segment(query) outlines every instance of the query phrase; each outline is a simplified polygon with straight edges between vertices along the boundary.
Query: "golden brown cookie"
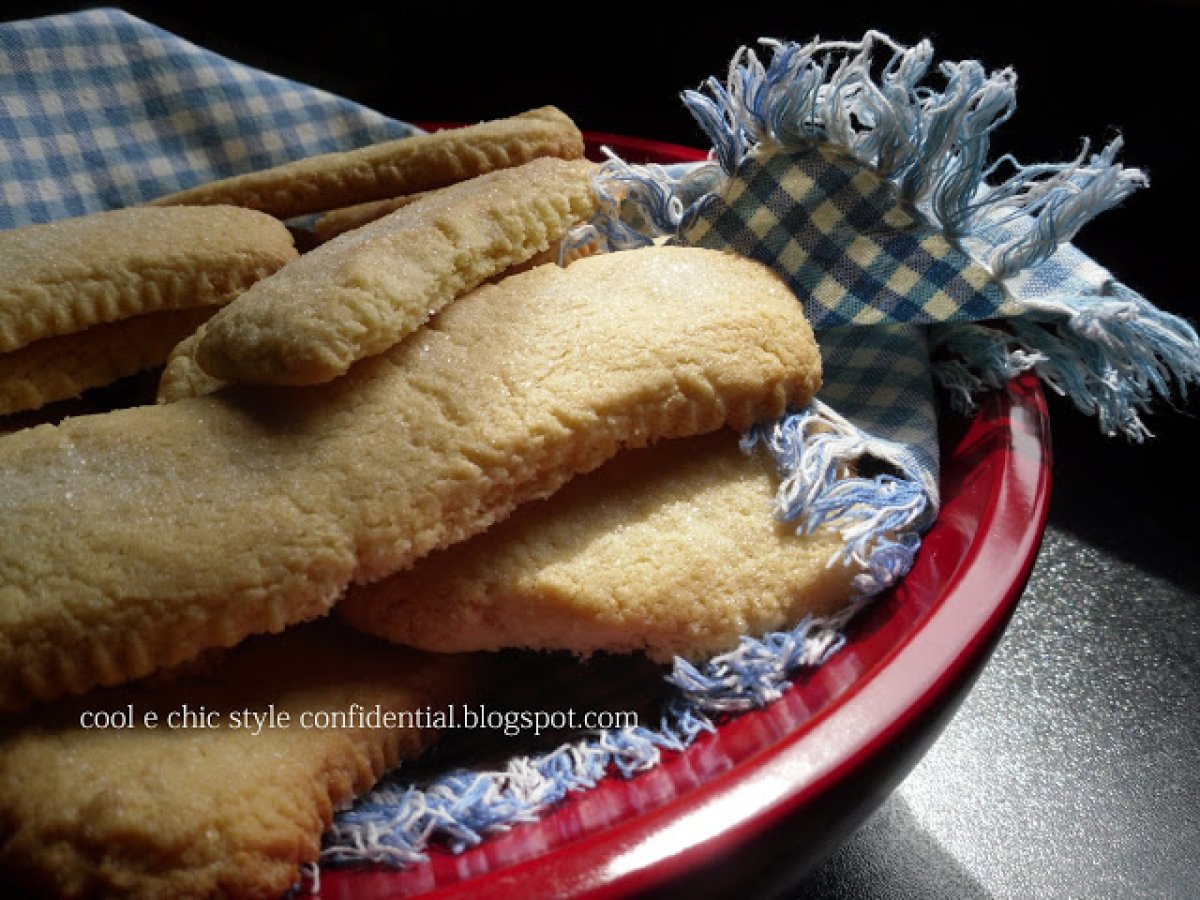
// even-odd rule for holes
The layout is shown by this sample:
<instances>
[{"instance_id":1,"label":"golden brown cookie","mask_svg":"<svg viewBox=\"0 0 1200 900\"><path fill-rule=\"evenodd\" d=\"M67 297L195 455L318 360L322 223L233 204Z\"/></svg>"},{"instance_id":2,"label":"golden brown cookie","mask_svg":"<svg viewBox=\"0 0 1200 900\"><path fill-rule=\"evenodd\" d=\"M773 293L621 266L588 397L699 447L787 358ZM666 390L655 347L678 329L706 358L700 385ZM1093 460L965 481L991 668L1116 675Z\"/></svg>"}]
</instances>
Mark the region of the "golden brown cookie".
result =
<instances>
[{"instance_id":1,"label":"golden brown cookie","mask_svg":"<svg viewBox=\"0 0 1200 900\"><path fill-rule=\"evenodd\" d=\"M170 403L185 397L202 396L224 387L230 383L207 374L196 361L196 350L205 333L206 322L171 349L160 377L156 395L156 403ZM549 248L535 255L523 263L513 266L490 278L487 282L494 282L537 266L556 262L559 256L559 241ZM568 255L568 261L581 258L594 250L586 247L577 249Z\"/></svg>"},{"instance_id":2,"label":"golden brown cookie","mask_svg":"<svg viewBox=\"0 0 1200 900\"><path fill-rule=\"evenodd\" d=\"M195 358L195 351L205 332L206 322L174 346L169 352L159 380L156 398L157 403L169 403L187 397L196 397L211 393L225 386L226 382L209 375L200 368Z\"/></svg>"},{"instance_id":3,"label":"golden brown cookie","mask_svg":"<svg viewBox=\"0 0 1200 900\"><path fill-rule=\"evenodd\" d=\"M546 265L467 294L387 354L361 361L342 379L311 389L231 389L170 404L122 410L0 436L0 710L128 679L327 611L349 583L375 580L406 567L422 555L485 530L527 500L547 496L576 474L595 468L621 448L777 417L788 404L806 404L820 382L820 356L799 304L777 276L761 264L711 249L653 247L580 259L565 269Z\"/></svg>"},{"instance_id":4,"label":"golden brown cookie","mask_svg":"<svg viewBox=\"0 0 1200 900\"><path fill-rule=\"evenodd\" d=\"M195 897L279 897L299 879L299 866L317 860L321 837L336 807L373 786L383 773L417 754L436 737L433 713L480 696L480 659L471 657L425 655L361 636L326 621L248 642L219 660L210 673L102 691L6 723L0 740L0 871L27 886L59 896ZM375 727L364 715L377 709L381 726L392 712L390 727Z\"/></svg>"},{"instance_id":5,"label":"golden brown cookie","mask_svg":"<svg viewBox=\"0 0 1200 900\"><path fill-rule=\"evenodd\" d=\"M323 243L346 232L359 228L424 197L428 192L421 191L416 193L344 207L323 213L314 223L313 230L318 240Z\"/></svg>"},{"instance_id":6,"label":"golden brown cookie","mask_svg":"<svg viewBox=\"0 0 1200 900\"><path fill-rule=\"evenodd\" d=\"M591 180L595 165L587 161L547 158L489 174L434 192L384 218L313 249L284 270L244 293L210 321L194 353L201 370L219 379L232 382L300 385L326 382L344 373L354 361L386 350L422 324L435 311L488 278L544 250L574 224L592 214L594 201Z\"/></svg>"},{"instance_id":7,"label":"golden brown cookie","mask_svg":"<svg viewBox=\"0 0 1200 900\"><path fill-rule=\"evenodd\" d=\"M0 415L36 409L50 403L78 396L84 390L110 384L121 378L161 365L180 341L188 337L214 313L212 306L150 313L92 327L80 332L40 340L14 351L0 354Z\"/></svg>"},{"instance_id":8,"label":"golden brown cookie","mask_svg":"<svg viewBox=\"0 0 1200 900\"><path fill-rule=\"evenodd\" d=\"M152 201L157 205L188 204L231 204L260 210L284 219L441 187L548 155L572 160L583 156L584 146L580 131L566 114L550 105L507 118L390 141L353 150L320 155L194 187Z\"/></svg>"},{"instance_id":9,"label":"golden brown cookie","mask_svg":"<svg viewBox=\"0 0 1200 900\"><path fill-rule=\"evenodd\" d=\"M42 339L77 332L93 326L161 310L210 306L222 303L297 256L290 235L281 223L261 213L231 207L179 208L164 209L124 209L0 232L0 352L10 352Z\"/></svg>"},{"instance_id":10,"label":"golden brown cookie","mask_svg":"<svg viewBox=\"0 0 1200 900\"><path fill-rule=\"evenodd\" d=\"M740 637L792 626L807 614L828 615L848 605L856 567L829 563L845 542L835 530L825 528L804 537L772 515L771 506L779 481L773 462L762 454L748 455L740 449L736 432L723 431L623 452L595 471L578 477L547 500L527 504L486 533L423 558L409 570L371 584L352 587L336 609L349 624L400 643L439 652L523 647L588 655L597 651L642 651L658 662L674 657L703 658L735 648Z\"/></svg>"}]
</instances>

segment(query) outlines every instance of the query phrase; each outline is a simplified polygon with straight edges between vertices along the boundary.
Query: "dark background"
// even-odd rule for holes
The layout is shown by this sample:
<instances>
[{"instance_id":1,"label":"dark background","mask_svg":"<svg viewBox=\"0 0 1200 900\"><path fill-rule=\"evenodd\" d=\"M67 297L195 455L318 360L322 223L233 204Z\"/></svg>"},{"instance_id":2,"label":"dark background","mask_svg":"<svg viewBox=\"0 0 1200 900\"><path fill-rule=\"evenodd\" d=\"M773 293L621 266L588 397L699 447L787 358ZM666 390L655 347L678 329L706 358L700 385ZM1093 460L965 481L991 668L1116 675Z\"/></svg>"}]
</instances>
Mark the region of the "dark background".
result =
<instances>
[{"instance_id":1,"label":"dark background","mask_svg":"<svg viewBox=\"0 0 1200 900\"><path fill-rule=\"evenodd\" d=\"M1056 481L1046 544L1020 609L986 672L944 736L901 788L849 843L790 893L825 897L1196 896L1200 882L1200 753L1200 553L1197 524L1199 403L1181 403L1147 419L1157 438L1141 447L1100 436L1093 422L1051 397ZM700 146L704 140L679 100L679 92L723 72L736 47L760 38L856 38L875 27L906 43L929 36L942 59L976 58L993 68L1013 65L1019 75L1018 114L996 135L995 148L1029 162L1069 159L1087 136L1099 147L1118 132L1126 137L1125 162L1148 170L1152 185L1087 227L1075 242L1159 306L1197 320L1197 273L1197 65L1200 6L1194 3L964 4L946 6L860 3L721 5L717 14L687 5L652 11L644 4L469 12L461 4L423 5L419 18L399 3L383 8L348 2L264 12L196 5L186 12L164 3L123 3L124 9L224 55L335 92L407 121L490 119L553 102L585 128ZM81 8L87 4L14 3L0 7L0 18L11 19Z\"/></svg>"}]
</instances>

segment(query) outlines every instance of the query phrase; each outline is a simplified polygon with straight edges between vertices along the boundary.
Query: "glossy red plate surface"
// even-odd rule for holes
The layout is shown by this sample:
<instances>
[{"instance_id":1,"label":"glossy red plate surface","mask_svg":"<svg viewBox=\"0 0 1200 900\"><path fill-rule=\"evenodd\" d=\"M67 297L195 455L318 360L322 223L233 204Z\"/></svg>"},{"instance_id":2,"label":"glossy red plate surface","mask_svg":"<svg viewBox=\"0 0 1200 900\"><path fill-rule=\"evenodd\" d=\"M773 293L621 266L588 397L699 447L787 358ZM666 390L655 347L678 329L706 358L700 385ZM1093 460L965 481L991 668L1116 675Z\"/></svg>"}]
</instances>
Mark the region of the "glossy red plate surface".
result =
<instances>
[{"instance_id":1,"label":"glossy red plate surface","mask_svg":"<svg viewBox=\"0 0 1200 900\"><path fill-rule=\"evenodd\" d=\"M844 838L888 795L938 734L993 648L1016 604L1034 561L1045 524L1050 488L1049 430L1044 399L1034 377L1028 375L985 397L974 419L942 421L942 511L925 540L913 570L896 589L878 599L853 625L847 645L821 668L798 679L777 703L732 720L651 771L627 781L613 776L594 789L571 797L538 822L519 826L458 856L434 850L428 863L402 870L324 870L319 894L326 898L610 896L648 893L729 896L748 887L789 884ZM679 162L702 158L700 151L646 140L589 134L589 154L605 143L630 162Z\"/></svg>"}]
</instances>

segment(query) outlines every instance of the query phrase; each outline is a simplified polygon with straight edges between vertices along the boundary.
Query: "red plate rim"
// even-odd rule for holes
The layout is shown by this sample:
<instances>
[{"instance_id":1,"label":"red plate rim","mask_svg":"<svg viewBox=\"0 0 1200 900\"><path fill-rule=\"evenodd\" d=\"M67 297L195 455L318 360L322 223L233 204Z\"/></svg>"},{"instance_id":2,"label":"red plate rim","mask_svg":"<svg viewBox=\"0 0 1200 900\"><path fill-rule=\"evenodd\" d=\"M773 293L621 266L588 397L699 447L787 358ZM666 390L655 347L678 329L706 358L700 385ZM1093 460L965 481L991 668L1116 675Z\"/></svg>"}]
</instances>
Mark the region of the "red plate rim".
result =
<instances>
[{"instance_id":1,"label":"red plate rim","mask_svg":"<svg viewBox=\"0 0 1200 900\"><path fill-rule=\"evenodd\" d=\"M767 718L794 715L781 707L817 698L811 715L782 735L735 760L733 765L664 802L569 840L551 841L546 851L508 866L483 858L462 881L425 880L425 897L464 897L485 891L488 896L522 898L541 896L621 896L653 890L717 857L747 845L786 817L813 805L839 785L864 771L921 719L950 702L981 668L1016 606L1037 555L1046 521L1050 492L1050 435L1045 400L1035 376L1025 375L983 398L973 419L943 424L943 506L907 579L860 616L848 646L772 705L732 720L659 768L676 767L722 743L753 744ZM329 897L410 896L421 879L383 870L330 870L322 874L321 895ZM589 156L604 144L629 161L682 162L706 158L703 150L610 134L587 133ZM597 792L622 792L633 783L611 778L592 791L566 800L566 806ZM544 826L544 820L519 827L498 840Z\"/></svg>"}]
</instances>

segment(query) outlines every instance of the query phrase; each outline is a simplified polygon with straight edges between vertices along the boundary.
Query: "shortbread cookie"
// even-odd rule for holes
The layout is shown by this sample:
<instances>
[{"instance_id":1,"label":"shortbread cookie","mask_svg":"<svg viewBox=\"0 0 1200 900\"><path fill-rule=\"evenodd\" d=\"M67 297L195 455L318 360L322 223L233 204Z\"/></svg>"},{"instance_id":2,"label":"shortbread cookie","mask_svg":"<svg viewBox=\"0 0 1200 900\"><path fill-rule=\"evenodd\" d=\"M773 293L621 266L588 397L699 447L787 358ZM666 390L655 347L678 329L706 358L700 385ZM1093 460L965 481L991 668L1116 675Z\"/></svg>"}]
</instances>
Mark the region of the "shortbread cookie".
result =
<instances>
[{"instance_id":1,"label":"shortbread cookie","mask_svg":"<svg viewBox=\"0 0 1200 900\"><path fill-rule=\"evenodd\" d=\"M344 378L308 390L231 388L205 397L81 418L0 437L0 709L139 676L257 633L323 614L351 581L369 582L404 568L424 554L481 532L526 500L547 496L576 474L595 468L622 448L777 417L788 404L806 404L819 384L819 353L799 303L778 277L761 264L715 250L650 247L581 259L567 268L546 265L469 293L387 354L362 361Z\"/></svg>"},{"instance_id":2,"label":"shortbread cookie","mask_svg":"<svg viewBox=\"0 0 1200 900\"><path fill-rule=\"evenodd\" d=\"M327 212L315 221L313 228L313 233L318 243L323 243L349 231L362 227L428 196L430 192L420 192L414 194L361 204Z\"/></svg>"},{"instance_id":3,"label":"shortbread cookie","mask_svg":"<svg viewBox=\"0 0 1200 900\"><path fill-rule=\"evenodd\" d=\"M9 353L0 354L0 415L36 409L53 402L75 397L85 390L113 383L119 379L162 364L180 341L188 337L212 315L213 307L159 311L93 327L81 332L41 340Z\"/></svg>"},{"instance_id":4,"label":"shortbread cookie","mask_svg":"<svg viewBox=\"0 0 1200 900\"><path fill-rule=\"evenodd\" d=\"M0 870L28 886L58 896L196 897L281 897L300 877L299 867L318 858L321 833L331 824L334 808L371 787L386 771L415 756L437 736L430 724L451 705L479 698L480 660L474 657L425 655L361 636L327 621L248 642L221 659L211 674L98 692L8 723L0 740ZM372 727L365 714L375 714L381 725L392 713L391 727ZM133 712L127 728L114 717Z\"/></svg>"},{"instance_id":5,"label":"shortbread cookie","mask_svg":"<svg viewBox=\"0 0 1200 900\"><path fill-rule=\"evenodd\" d=\"M195 358L196 349L205 334L207 321L170 350L160 377L156 397L157 403L169 403L187 397L196 397L211 393L225 386L226 382L209 375L200 368Z\"/></svg>"},{"instance_id":6,"label":"shortbread cookie","mask_svg":"<svg viewBox=\"0 0 1200 900\"><path fill-rule=\"evenodd\" d=\"M828 615L848 605L855 568L831 561L846 543L833 528L802 536L773 516L770 506L779 482L773 462L762 454L748 455L740 449L736 432L724 431L625 451L592 473L578 477L548 500L526 504L505 521L472 539L427 556L405 572L371 584L351 587L337 610L354 627L415 647L439 652L522 647L589 654L598 651L644 651L651 659L704 658L736 647L739 637L789 627L807 614Z\"/></svg>"},{"instance_id":7,"label":"shortbread cookie","mask_svg":"<svg viewBox=\"0 0 1200 900\"><path fill-rule=\"evenodd\" d=\"M196 361L196 350L206 331L206 323L183 340L170 351L159 381L156 397L157 403L169 403L186 397L201 396L225 387L229 383L207 374ZM513 266L490 278L487 282L493 282L543 264L556 263L560 254L559 241L547 249L538 253L523 263ZM568 254L563 264L590 254L592 247L582 247Z\"/></svg>"},{"instance_id":8,"label":"shortbread cookie","mask_svg":"<svg viewBox=\"0 0 1200 900\"><path fill-rule=\"evenodd\" d=\"M15 350L42 339L77 332L95 325L162 310L206 306L222 303L297 256L290 234L281 223L261 213L229 207L181 208L165 209L124 209L0 232L0 353Z\"/></svg>"},{"instance_id":9,"label":"shortbread cookie","mask_svg":"<svg viewBox=\"0 0 1200 900\"><path fill-rule=\"evenodd\" d=\"M322 383L343 374L356 360L384 351L421 325L434 311L493 275L544 250L571 226L592 214L594 199L591 185L594 163L547 158L486 175L434 192L376 222L315 248L283 271L246 292L212 319L196 349L196 360L203 371L225 381L292 385Z\"/></svg>"},{"instance_id":10,"label":"shortbread cookie","mask_svg":"<svg viewBox=\"0 0 1200 900\"><path fill-rule=\"evenodd\" d=\"M154 200L155 205L184 204L230 204L257 209L284 219L445 186L499 169L520 165L536 158L550 156L572 159L583 157L584 145L580 132L568 116L550 105L506 118L460 128L407 137L354 150L325 154L201 185Z\"/></svg>"},{"instance_id":11,"label":"shortbread cookie","mask_svg":"<svg viewBox=\"0 0 1200 900\"><path fill-rule=\"evenodd\" d=\"M313 225L313 231L319 242L325 242L346 232L359 228L414 202L425 197L428 192L423 191L416 193L329 210L321 215Z\"/></svg>"}]
</instances>

